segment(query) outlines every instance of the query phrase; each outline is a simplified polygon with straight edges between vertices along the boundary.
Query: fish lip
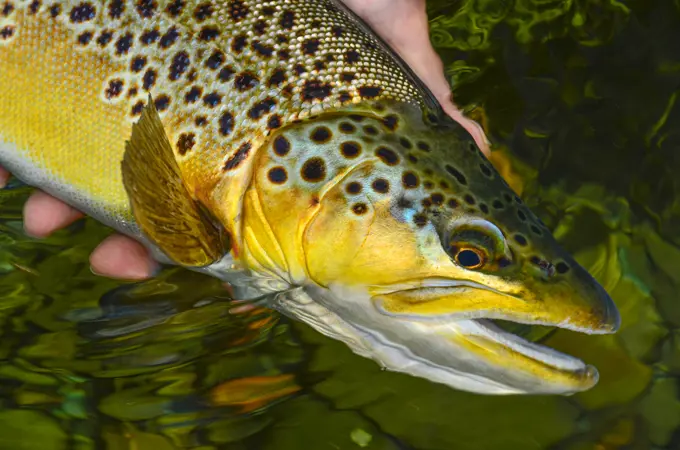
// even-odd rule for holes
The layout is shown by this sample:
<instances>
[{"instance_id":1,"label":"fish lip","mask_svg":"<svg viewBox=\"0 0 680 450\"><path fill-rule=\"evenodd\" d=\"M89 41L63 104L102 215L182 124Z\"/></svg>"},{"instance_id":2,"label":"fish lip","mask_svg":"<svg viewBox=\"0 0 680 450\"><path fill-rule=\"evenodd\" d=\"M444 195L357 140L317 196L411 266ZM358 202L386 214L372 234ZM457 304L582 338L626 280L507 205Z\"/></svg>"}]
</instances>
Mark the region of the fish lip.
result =
<instances>
[{"instance_id":1,"label":"fish lip","mask_svg":"<svg viewBox=\"0 0 680 450\"><path fill-rule=\"evenodd\" d=\"M617 332L621 323L620 313L606 291L599 284L595 284L601 292L601 296L605 299L604 304L606 321L599 328L579 326L570 322L568 318L560 322L523 319L515 317L509 317L500 312L482 311L467 314L453 313L449 315L426 316L398 314L391 313L382 307L382 300L376 297L404 291L413 291L429 289L447 291L454 293L457 289L468 288L485 290L498 295L509 297L521 302L526 302L522 296L501 291L473 281L443 278L427 278L427 279L381 286L373 291L373 299L376 306L381 313L392 317L397 317L417 321L440 321L446 319L456 321L464 319L481 319L504 320L525 325L550 326L590 335L609 334Z\"/></svg>"}]
</instances>

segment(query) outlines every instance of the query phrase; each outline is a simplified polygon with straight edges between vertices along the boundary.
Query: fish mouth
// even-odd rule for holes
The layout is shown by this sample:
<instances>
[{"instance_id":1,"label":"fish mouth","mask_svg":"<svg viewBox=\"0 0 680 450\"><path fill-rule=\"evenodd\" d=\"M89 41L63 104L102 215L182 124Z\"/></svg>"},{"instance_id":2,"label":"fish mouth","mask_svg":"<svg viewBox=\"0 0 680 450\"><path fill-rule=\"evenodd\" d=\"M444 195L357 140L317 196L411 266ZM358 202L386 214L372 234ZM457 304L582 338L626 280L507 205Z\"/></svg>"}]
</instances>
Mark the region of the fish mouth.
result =
<instances>
[{"instance_id":1,"label":"fish mouth","mask_svg":"<svg viewBox=\"0 0 680 450\"><path fill-rule=\"evenodd\" d=\"M571 394L592 388L599 380L598 370L575 357L526 339L504 329L496 320L500 320L527 325L549 326L589 334L607 334L617 330L619 323L618 313L604 290L597 292L604 307L591 310L588 320L571 321L569 316L558 317L547 314L512 314L518 309L483 307L453 312L445 306L438 312L431 307L432 299L457 299L464 303L466 297L480 297L480 303L486 306L511 302L528 303L517 295L507 294L476 283L446 280L431 280L414 289L385 289L372 297L373 305L381 316L392 318L408 339L403 339L395 333L365 330L377 346L386 345L394 349L394 362L399 366L396 370L421 376L466 390L488 394ZM408 364L409 360L418 364Z\"/></svg>"}]
</instances>

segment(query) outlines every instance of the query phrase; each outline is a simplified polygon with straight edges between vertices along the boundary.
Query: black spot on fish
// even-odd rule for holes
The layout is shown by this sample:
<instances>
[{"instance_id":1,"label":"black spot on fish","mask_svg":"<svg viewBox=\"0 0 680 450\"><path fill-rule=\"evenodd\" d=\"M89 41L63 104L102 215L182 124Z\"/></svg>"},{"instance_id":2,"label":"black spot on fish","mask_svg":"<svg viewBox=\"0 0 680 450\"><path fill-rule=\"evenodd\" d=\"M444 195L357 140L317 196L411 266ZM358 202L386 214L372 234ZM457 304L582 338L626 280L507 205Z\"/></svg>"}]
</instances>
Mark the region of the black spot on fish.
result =
<instances>
[{"instance_id":1,"label":"black spot on fish","mask_svg":"<svg viewBox=\"0 0 680 450\"><path fill-rule=\"evenodd\" d=\"M526 246L528 243L527 239L522 235L520 234L516 234L512 237L514 237L515 242L521 246Z\"/></svg>"},{"instance_id":2,"label":"black spot on fish","mask_svg":"<svg viewBox=\"0 0 680 450\"><path fill-rule=\"evenodd\" d=\"M209 2L205 2L195 8L194 12L194 16L197 21L201 22L212 16L213 12L213 5Z\"/></svg>"},{"instance_id":3,"label":"black spot on fish","mask_svg":"<svg viewBox=\"0 0 680 450\"><path fill-rule=\"evenodd\" d=\"M184 8L184 0L174 0L164 9L171 15L169 16L175 17L179 16Z\"/></svg>"},{"instance_id":4,"label":"black spot on fish","mask_svg":"<svg viewBox=\"0 0 680 450\"><path fill-rule=\"evenodd\" d=\"M242 72L235 77L234 84L235 88L242 92L253 88L259 84L259 80L256 76L249 72Z\"/></svg>"},{"instance_id":5,"label":"black spot on fish","mask_svg":"<svg viewBox=\"0 0 680 450\"><path fill-rule=\"evenodd\" d=\"M219 31L217 27L213 26L204 26L198 34L198 37L201 41L208 42L215 40L219 35Z\"/></svg>"},{"instance_id":6,"label":"black spot on fish","mask_svg":"<svg viewBox=\"0 0 680 450\"><path fill-rule=\"evenodd\" d=\"M517 215L518 217L521 221L525 221L527 220L527 216L526 215L523 211L518 209L517 211Z\"/></svg>"},{"instance_id":7,"label":"black spot on fish","mask_svg":"<svg viewBox=\"0 0 680 450\"><path fill-rule=\"evenodd\" d=\"M362 185L358 182L351 182L347 184L346 188L346 192L352 195L360 194L363 188Z\"/></svg>"},{"instance_id":8,"label":"black spot on fish","mask_svg":"<svg viewBox=\"0 0 680 450\"><path fill-rule=\"evenodd\" d=\"M232 67L226 66L219 70L217 77L222 82L226 82L230 80L236 72L231 68Z\"/></svg>"},{"instance_id":9,"label":"black spot on fish","mask_svg":"<svg viewBox=\"0 0 680 450\"><path fill-rule=\"evenodd\" d=\"M253 41L252 46L253 50L260 55L266 57L268 57L272 55L274 51L273 47L262 43L258 41Z\"/></svg>"},{"instance_id":10,"label":"black spot on fish","mask_svg":"<svg viewBox=\"0 0 680 450\"><path fill-rule=\"evenodd\" d=\"M413 145L412 144L408 139L401 137L399 140L400 145L404 148L407 149L411 149Z\"/></svg>"},{"instance_id":11,"label":"black spot on fish","mask_svg":"<svg viewBox=\"0 0 680 450\"><path fill-rule=\"evenodd\" d=\"M231 46L232 51L238 54L240 54L247 45L248 44L248 40L246 35L241 34L241 35L236 36L232 39Z\"/></svg>"},{"instance_id":12,"label":"black spot on fish","mask_svg":"<svg viewBox=\"0 0 680 450\"><path fill-rule=\"evenodd\" d=\"M307 70L304 65L300 64L296 64L293 69L294 71L297 75L301 75L305 73Z\"/></svg>"},{"instance_id":13,"label":"black spot on fish","mask_svg":"<svg viewBox=\"0 0 680 450\"><path fill-rule=\"evenodd\" d=\"M195 135L192 133L182 133L179 137L177 143L177 150L180 155L184 155L194 147L195 143Z\"/></svg>"},{"instance_id":14,"label":"black spot on fish","mask_svg":"<svg viewBox=\"0 0 680 450\"><path fill-rule=\"evenodd\" d=\"M321 181L325 178L326 172L326 168L325 163L323 159L318 157L314 157L305 161L301 170L301 175L303 179L308 182L317 182Z\"/></svg>"},{"instance_id":15,"label":"black spot on fish","mask_svg":"<svg viewBox=\"0 0 680 450\"><path fill-rule=\"evenodd\" d=\"M312 39L308 39L306 40L301 44L302 52L307 55L313 55L317 52L320 45L320 43L319 39L313 38Z\"/></svg>"},{"instance_id":16,"label":"black spot on fish","mask_svg":"<svg viewBox=\"0 0 680 450\"><path fill-rule=\"evenodd\" d=\"M195 118L194 122L197 127L202 127L206 125L207 123L208 122L206 117L204 116L199 116Z\"/></svg>"},{"instance_id":17,"label":"black spot on fish","mask_svg":"<svg viewBox=\"0 0 680 450\"><path fill-rule=\"evenodd\" d=\"M417 175L412 172L408 171L410 172L405 172L402 176L402 183L404 187L404 188L409 189L417 188L419 184L419 180L417 176Z\"/></svg>"},{"instance_id":18,"label":"black spot on fish","mask_svg":"<svg viewBox=\"0 0 680 450\"><path fill-rule=\"evenodd\" d=\"M9 1L5 3L2 9L1 11L0 9L0 14L5 17L9 16L12 12L14 10L14 6Z\"/></svg>"},{"instance_id":19,"label":"black spot on fish","mask_svg":"<svg viewBox=\"0 0 680 450\"><path fill-rule=\"evenodd\" d=\"M154 102L155 106L158 111L165 111L169 106L170 102L170 98L166 95L160 94L162 95L157 96Z\"/></svg>"},{"instance_id":20,"label":"black spot on fish","mask_svg":"<svg viewBox=\"0 0 680 450\"><path fill-rule=\"evenodd\" d=\"M209 69L215 70L219 68L224 63L225 59L224 55L219 51L214 51L211 55L205 62L206 67L211 68Z\"/></svg>"},{"instance_id":21,"label":"black spot on fish","mask_svg":"<svg viewBox=\"0 0 680 450\"><path fill-rule=\"evenodd\" d=\"M279 128L282 124L282 120L280 115L274 114L268 119L267 128L271 130Z\"/></svg>"},{"instance_id":22,"label":"black spot on fish","mask_svg":"<svg viewBox=\"0 0 680 450\"><path fill-rule=\"evenodd\" d=\"M230 157L225 164L223 168L224 171L234 170L244 161L245 161L249 154L252 147L252 144L249 142L244 142L238 149L235 154Z\"/></svg>"},{"instance_id":23,"label":"black spot on fish","mask_svg":"<svg viewBox=\"0 0 680 450\"><path fill-rule=\"evenodd\" d=\"M476 200L475 199L472 195L468 194L467 193L464 197L465 202L470 205L474 205L476 204Z\"/></svg>"},{"instance_id":24,"label":"black spot on fish","mask_svg":"<svg viewBox=\"0 0 680 450\"><path fill-rule=\"evenodd\" d=\"M112 41L113 37L113 33L109 31L103 31L99 36L96 41L99 46L104 47L110 43Z\"/></svg>"},{"instance_id":25,"label":"black spot on fish","mask_svg":"<svg viewBox=\"0 0 680 450\"><path fill-rule=\"evenodd\" d=\"M371 136L374 136L378 134L378 130L374 127L371 125L367 125L369 126L365 126L363 129L365 133Z\"/></svg>"},{"instance_id":26,"label":"black spot on fish","mask_svg":"<svg viewBox=\"0 0 680 450\"><path fill-rule=\"evenodd\" d=\"M93 37L93 33L89 31L88 31L81 33L78 37L78 42L79 44L84 46L89 44Z\"/></svg>"},{"instance_id":27,"label":"black spot on fish","mask_svg":"<svg viewBox=\"0 0 680 450\"><path fill-rule=\"evenodd\" d=\"M186 71L191 63L190 58L187 52L181 51L174 56L170 66L169 74L169 78L171 81L175 81L179 79Z\"/></svg>"},{"instance_id":28,"label":"black spot on fish","mask_svg":"<svg viewBox=\"0 0 680 450\"><path fill-rule=\"evenodd\" d=\"M133 36L131 33L127 33L121 37L117 40L115 45L116 49L116 53L118 56L127 54L132 46L133 40Z\"/></svg>"},{"instance_id":29,"label":"black spot on fish","mask_svg":"<svg viewBox=\"0 0 680 450\"><path fill-rule=\"evenodd\" d=\"M202 95L202 91L200 87L194 86L185 94L185 101L188 103L193 103L197 101L201 96Z\"/></svg>"},{"instance_id":30,"label":"black spot on fish","mask_svg":"<svg viewBox=\"0 0 680 450\"><path fill-rule=\"evenodd\" d=\"M361 97L366 98L373 98L377 97L381 94L382 90L382 87L374 86L363 86L358 89L358 90Z\"/></svg>"},{"instance_id":31,"label":"black spot on fish","mask_svg":"<svg viewBox=\"0 0 680 450\"><path fill-rule=\"evenodd\" d=\"M267 23L265 20L259 20L253 24L253 30L256 34L260 36L266 33Z\"/></svg>"},{"instance_id":32,"label":"black spot on fish","mask_svg":"<svg viewBox=\"0 0 680 450\"><path fill-rule=\"evenodd\" d=\"M449 208L454 209L458 207L459 206L459 202L455 199L452 198L447 201L447 205Z\"/></svg>"},{"instance_id":33,"label":"black spot on fish","mask_svg":"<svg viewBox=\"0 0 680 450\"><path fill-rule=\"evenodd\" d=\"M489 210L488 206L486 204L482 203L479 206L480 209L483 213L488 214Z\"/></svg>"},{"instance_id":34,"label":"black spot on fish","mask_svg":"<svg viewBox=\"0 0 680 450\"><path fill-rule=\"evenodd\" d=\"M235 22L239 22L247 17L249 13L249 8L244 1L240 0L230 0L227 10L230 18Z\"/></svg>"},{"instance_id":35,"label":"black spot on fish","mask_svg":"<svg viewBox=\"0 0 680 450\"><path fill-rule=\"evenodd\" d=\"M158 4L153 0L139 0L136 5L136 9L139 15L143 18L151 18L153 15Z\"/></svg>"},{"instance_id":36,"label":"black spot on fish","mask_svg":"<svg viewBox=\"0 0 680 450\"><path fill-rule=\"evenodd\" d=\"M81 23L89 21L95 18L96 14L96 10L94 6L88 2L83 2L71 9L70 16L71 22L76 23Z\"/></svg>"},{"instance_id":37,"label":"black spot on fish","mask_svg":"<svg viewBox=\"0 0 680 450\"><path fill-rule=\"evenodd\" d=\"M389 182L385 179L379 178L381 179L377 179L372 183L372 187L375 192L382 193L388 193L389 191Z\"/></svg>"},{"instance_id":38,"label":"black spot on fish","mask_svg":"<svg viewBox=\"0 0 680 450\"><path fill-rule=\"evenodd\" d=\"M148 45L152 44L157 41L160 37L160 33L157 29L153 29L151 30L146 32L141 35L140 40L144 45Z\"/></svg>"},{"instance_id":39,"label":"black spot on fish","mask_svg":"<svg viewBox=\"0 0 680 450\"><path fill-rule=\"evenodd\" d=\"M555 267L557 272L560 274L563 274L569 271L570 267L564 262L558 262Z\"/></svg>"},{"instance_id":40,"label":"black spot on fish","mask_svg":"<svg viewBox=\"0 0 680 450\"><path fill-rule=\"evenodd\" d=\"M293 11L287 10L286 9L281 16L280 22L280 26L285 29L289 30L293 28L295 20L295 14Z\"/></svg>"},{"instance_id":41,"label":"black spot on fish","mask_svg":"<svg viewBox=\"0 0 680 450\"><path fill-rule=\"evenodd\" d=\"M310 137L315 143L319 144L327 142L332 136L330 129L324 126L317 127L311 132Z\"/></svg>"},{"instance_id":42,"label":"black spot on fish","mask_svg":"<svg viewBox=\"0 0 680 450\"><path fill-rule=\"evenodd\" d=\"M286 81L286 74L284 70L282 69L276 69L269 79L267 83L268 87L276 87Z\"/></svg>"},{"instance_id":43,"label":"black spot on fish","mask_svg":"<svg viewBox=\"0 0 680 450\"><path fill-rule=\"evenodd\" d=\"M122 80L118 79L114 79L109 81L108 85L105 91L105 98L110 99L120 96L123 90L124 84Z\"/></svg>"},{"instance_id":44,"label":"black spot on fish","mask_svg":"<svg viewBox=\"0 0 680 450\"><path fill-rule=\"evenodd\" d=\"M395 131L397 128L398 122L398 118L396 115L392 114L383 118L383 124L387 129L391 131Z\"/></svg>"},{"instance_id":45,"label":"black spot on fish","mask_svg":"<svg viewBox=\"0 0 680 450\"><path fill-rule=\"evenodd\" d=\"M433 204L439 206L443 204L444 202L444 196L440 193L433 193L430 197L431 200Z\"/></svg>"},{"instance_id":46,"label":"black spot on fish","mask_svg":"<svg viewBox=\"0 0 680 450\"><path fill-rule=\"evenodd\" d=\"M340 149L341 153L345 158L350 159L354 159L360 154L361 150L361 145L356 142L351 141L349 142L344 142L340 145Z\"/></svg>"},{"instance_id":47,"label":"black spot on fish","mask_svg":"<svg viewBox=\"0 0 680 450\"><path fill-rule=\"evenodd\" d=\"M130 64L130 70L136 73L139 72L144 68L147 63L147 58L143 56L138 56L134 58L133 58Z\"/></svg>"},{"instance_id":48,"label":"black spot on fish","mask_svg":"<svg viewBox=\"0 0 680 450\"><path fill-rule=\"evenodd\" d=\"M493 201L492 205L494 209L496 209L500 210L504 208L504 204L499 200L497 199Z\"/></svg>"},{"instance_id":49,"label":"black spot on fish","mask_svg":"<svg viewBox=\"0 0 680 450\"><path fill-rule=\"evenodd\" d=\"M331 31L334 37L340 37L344 34L344 30L343 27L336 25L335 25L331 27Z\"/></svg>"},{"instance_id":50,"label":"black spot on fish","mask_svg":"<svg viewBox=\"0 0 680 450\"><path fill-rule=\"evenodd\" d=\"M340 80L346 83L351 83L355 78L355 74L351 72L344 72L340 74Z\"/></svg>"},{"instance_id":51,"label":"black spot on fish","mask_svg":"<svg viewBox=\"0 0 680 450\"><path fill-rule=\"evenodd\" d=\"M425 152L430 152L431 150L429 144L425 143L427 142L419 141L417 144L418 149Z\"/></svg>"},{"instance_id":52,"label":"black spot on fish","mask_svg":"<svg viewBox=\"0 0 680 450\"><path fill-rule=\"evenodd\" d=\"M282 157L287 155L290 151L291 146L289 141L283 136L277 136L273 143L273 150L275 154Z\"/></svg>"},{"instance_id":53,"label":"black spot on fish","mask_svg":"<svg viewBox=\"0 0 680 450\"><path fill-rule=\"evenodd\" d=\"M462 173L452 166L447 164L445 167L446 171L450 174L456 179L459 184L463 185L467 185L467 181L465 177Z\"/></svg>"},{"instance_id":54,"label":"black spot on fish","mask_svg":"<svg viewBox=\"0 0 680 450\"><path fill-rule=\"evenodd\" d=\"M397 165L399 162L399 158L397 154L391 149L384 146L380 146L376 151L376 156L385 164L391 166Z\"/></svg>"},{"instance_id":55,"label":"black spot on fish","mask_svg":"<svg viewBox=\"0 0 680 450\"><path fill-rule=\"evenodd\" d=\"M133 106L131 110L131 114L134 116L140 115L144 107L144 102L143 102L140 100Z\"/></svg>"},{"instance_id":56,"label":"black spot on fish","mask_svg":"<svg viewBox=\"0 0 680 450\"><path fill-rule=\"evenodd\" d=\"M344 59L347 64L351 65L359 61L360 59L360 54L355 50L347 50L344 55Z\"/></svg>"},{"instance_id":57,"label":"black spot on fish","mask_svg":"<svg viewBox=\"0 0 680 450\"><path fill-rule=\"evenodd\" d=\"M154 85L155 84L157 75L155 70L151 69L148 69L145 73L143 77L143 88L147 91L149 91Z\"/></svg>"},{"instance_id":58,"label":"black spot on fish","mask_svg":"<svg viewBox=\"0 0 680 450\"><path fill-rule=\"evenodd\" d=\"M538 236L542 236L543 233L542 232L537 226L533 225L531 225L530 228L532 232Z\"/></svg>"},{"instance_id":59,"label":"black spot on fish","mask_svg":"<svg viewBox=\"0 0 680 450\"><path fill-rule=\"evenodd\" d=\"M205 105L211 107L211 108L216 106L220 104L223 96L216 92L211 92L203 97L203 101Z\"/></svg>"},{"instance_id":60,"label":"black spot on fish","mask_svg":"<svg viewBox=\"0 0 680 450\"><path fill-rule=\"evenodd\" d=\"M277 184L282 184L286 182L288 177L285 168L278 166L269 170L268 174L268 178L272 183Z\"/></svg>"},{"instance_id":61,"label":"black spot on fish","mask_svg":"<svg viewBox=\"0 0 680 450\"><path fill-rule=\"evenodd\" d=\"M348 122L341 122L339 126L340 131L344 133L349 134L353 133L356 131L356 127L352 124Z\"/></svg>"},{"instance_id":62,"label":"black spot on fish","mask_svg":"<svg viewBox=\"0 0 680 450\"><path fill-rule=\"evenodd\" d=\"M50 6L50 15L52 18L56 18L61 12L61 6L57 4Z\"/></svg>"},{"instance_id":63,"label":"black spot on fish","mask_svg":"<svg viewBox=\"0 0 680 450\"><path fill-rule=\"evenodd\" d=\"M322 83L318 80L308 80L304 85L301 94L303 101L310 101L315 99L322 100L326 99L330 94L332 90L332 87L330 83Z\"/></svg>"},{"instance_id":64,"label":"black spot on fish","mask_svg":"<svg viewBox=\"0 0 680 450\"><path fill-rule=\"evenodd\" d=\"M421 228L428 224L427 223L427 218L425 215L421 214L416 214L413 219L416 226L420 227Z\"/></svg>"},{"instance_id":65,"label":"black spot on fish","mask_svg":"<svg viewBox=\"0 0 680 450\"><path fill-rule=\"evenodd\" d=\"M179 33L175 27L172 27L161 37L159 43L160 47L166 49L173 45L177 40L179 36Z\"/></svg>"},{"instance_id":66,"label":"black spot on fish","mask_svg":"<svg viewBox=\"0 0 680 450\"><path fill-rule=\"evenodd\" d=\"M259 119L266 114L272 111L276 104L275 100L269 97L254 105L248 112L248 117L254 120Z\"/></svg>"},{"instance_id":67,"label":"black spot on fish","mask_svg":"<svg viewBox=\"0 0 680 450\"><path fill-rule=\"evenodd\" d=\"M219 131L222 136L227 136L233 131L234 127L234 115L227 111L222 113L219 119Z\"/></svg>"},{"instance_id":68,"label":"black spot on fish","mask_svg":"<svg viewBox=\"0 0 680 450\"><path fill-rule=\"evenodd\" d=\"M366 213L368 210L368 206L364 203L355 203L351 208L354 214L358 215L362 215Z\"/></svg>"}]
</instances>

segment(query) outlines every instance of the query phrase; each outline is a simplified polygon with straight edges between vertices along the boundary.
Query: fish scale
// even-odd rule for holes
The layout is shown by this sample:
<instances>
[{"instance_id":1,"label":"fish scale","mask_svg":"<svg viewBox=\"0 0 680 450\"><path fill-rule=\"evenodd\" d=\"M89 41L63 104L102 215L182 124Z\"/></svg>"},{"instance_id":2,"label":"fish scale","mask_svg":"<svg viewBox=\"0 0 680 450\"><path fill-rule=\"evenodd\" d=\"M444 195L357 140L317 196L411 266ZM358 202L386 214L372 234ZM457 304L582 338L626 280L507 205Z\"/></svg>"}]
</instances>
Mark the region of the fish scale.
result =
<instances>
[{"instance_id":1,"label":"fish scale","mask_svg":"<svg viewBox=\"0 0 680 450\"><path fill-rule=\"evenodd\" d=\"M9 73L0 86L4 98L3 111L16 110L18 103L35 115L37 110L55 110L66 104L97 105L100 128L84 147L102 146L90 164L112 167L120 159L133 122L138 119L148 94L152 94L190 190L199 190L223 177L241 176L249 158L244 158L244 145L256 150L264 141L269 131L323 110L361 103L364 99L392 98L421 105L426 100L392 60L379 51L380 43L360 30L334 2L280 1L175 1L35 2L8 0L11 10L0 20L0 28L13 31L11 36L0 40L0 65ZM75 76L89 78L88 85L71 94L68 85L64 91L35 95L11 81L24 72L48 36L54 36L60 43L53 56L62 63L43 68L29 84L47 86ZM25 145L33 129L21 125L21 118L16 118L13 133L3 132L5 139L42 153L48 176L63 180L67 175L57 172L55 161L64 159L60 153L70 151L68 142L38 146ZM111 183L80 203L88 212L90 201L97 205L115 203L110 222L131 220L119 178L112 174ZM88 125L83 115L46 125L53 129L40 131L60 134L59 126L75 130ZM92 193L92 180L84 178L75 186ZM76 101L65 97L75 94Z\"/></svg>"},{"instance_id":2,"label":"fish scale","mask_svg":"<svg viewBox=\"0 0 680 450\"><path fill-rule=\"evenodd\" d=\"M339 2L328 0L171 0L4 0L0 7L0 163L24 181L46 191L146 245L160 261L184 266L230 282L238 299L261 302L307 324L388 368L478 393L568 393L589 388L597 382L597 370L574 358L527 342L496 327L489 319L556 326L594 334L616 331L620 317L607 292L557 244L545 225L523 204L479 150L468 133L448 116L414 73L370 29Z\"/></svg>"}]
</instances>

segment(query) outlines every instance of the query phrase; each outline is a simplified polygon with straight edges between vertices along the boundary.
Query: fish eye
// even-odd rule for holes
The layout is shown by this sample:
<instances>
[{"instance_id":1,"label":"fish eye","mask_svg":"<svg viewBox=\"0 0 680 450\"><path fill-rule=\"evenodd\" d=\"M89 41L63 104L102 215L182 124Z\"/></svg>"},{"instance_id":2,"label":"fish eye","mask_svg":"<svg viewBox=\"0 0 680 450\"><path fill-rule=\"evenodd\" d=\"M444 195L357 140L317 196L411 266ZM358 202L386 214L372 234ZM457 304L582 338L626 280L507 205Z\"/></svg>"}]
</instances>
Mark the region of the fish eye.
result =
<instances>
[{"instance_id":1,"label":"fish eye","mask_svg":"<svg viewBox=\"0 0 680 450\"><path fill-rule=\"evenodd\" d=\"M471 248L463 248L458 251L455 256L456 262L467 269L477 269L483 266L485 262L485 257L481 251L477 249Z\"/></svg>"}]
</instances>

